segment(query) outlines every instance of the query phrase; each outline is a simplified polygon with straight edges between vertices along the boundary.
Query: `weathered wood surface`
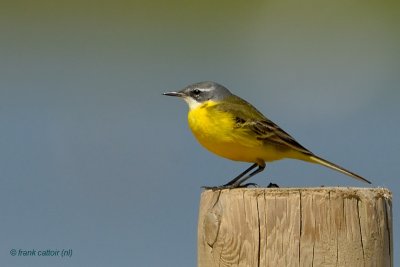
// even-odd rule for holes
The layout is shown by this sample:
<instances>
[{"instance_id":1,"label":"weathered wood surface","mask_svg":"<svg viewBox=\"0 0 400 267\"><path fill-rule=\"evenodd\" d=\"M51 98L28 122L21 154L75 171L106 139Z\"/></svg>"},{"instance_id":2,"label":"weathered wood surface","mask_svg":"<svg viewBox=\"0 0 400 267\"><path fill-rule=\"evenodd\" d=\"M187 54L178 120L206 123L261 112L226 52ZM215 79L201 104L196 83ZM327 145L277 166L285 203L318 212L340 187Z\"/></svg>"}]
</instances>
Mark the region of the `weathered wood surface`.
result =
<instances>
[{"instance_id":1,"label":"weathered wood surface","mask_svg":"<svg viewBox=\"0 0 400 267\"><path fill-rule=\"evenodd\" d=\"M393 256L391 192L386 189L350 188L252 188L250 189L218 190L207 190L202 193L200 205L198 228L198 267L229 266L374 266L393 266Z\"/></svg>"}]
</instances>

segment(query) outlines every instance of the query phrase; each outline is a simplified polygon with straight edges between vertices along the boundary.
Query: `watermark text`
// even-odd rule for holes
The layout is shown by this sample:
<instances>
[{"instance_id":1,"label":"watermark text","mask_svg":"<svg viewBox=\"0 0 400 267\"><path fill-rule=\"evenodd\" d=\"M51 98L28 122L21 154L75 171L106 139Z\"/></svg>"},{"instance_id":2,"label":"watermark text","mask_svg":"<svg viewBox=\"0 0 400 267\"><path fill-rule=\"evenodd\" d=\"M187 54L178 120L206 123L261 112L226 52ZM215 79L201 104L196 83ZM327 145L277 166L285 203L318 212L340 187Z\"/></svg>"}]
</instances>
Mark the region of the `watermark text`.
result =
<instances>
[{"instance_id":1,"label":"watermark text","mask_svg":"<svg viewBox=\"0 0 400 267\"><path fill-rule=\"evenodd\" d=\"M12 249L10 250L10 254L11 256L24 257L72 257L73 251L72 249L22 249Z\"/></svg>"}]
</instances>

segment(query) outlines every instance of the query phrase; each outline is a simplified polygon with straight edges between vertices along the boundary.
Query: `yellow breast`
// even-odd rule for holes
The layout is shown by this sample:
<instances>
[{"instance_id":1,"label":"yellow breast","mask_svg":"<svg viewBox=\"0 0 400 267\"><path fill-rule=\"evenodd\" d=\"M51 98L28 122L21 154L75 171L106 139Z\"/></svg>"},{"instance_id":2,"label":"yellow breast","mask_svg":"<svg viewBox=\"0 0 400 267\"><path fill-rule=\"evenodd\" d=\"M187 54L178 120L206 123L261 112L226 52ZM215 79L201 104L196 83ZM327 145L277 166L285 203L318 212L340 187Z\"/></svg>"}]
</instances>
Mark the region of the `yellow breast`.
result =
<instances>
[{"instance_id":1,"label":"yellow breast","mask_svg":"<svg viewBox=\"0 0 400 267\"><path fill-rule=\"evenodd\" d=\"M199 143L210 151L222 157L237 161L250 162L271 161L280 159L283 157L273 146L266 146L264 142L259 140L250 132L237 126L234 115L211 107L219 103L208 101L189 111L188 118L189 126Z\"/></svg>"}]
</instances>

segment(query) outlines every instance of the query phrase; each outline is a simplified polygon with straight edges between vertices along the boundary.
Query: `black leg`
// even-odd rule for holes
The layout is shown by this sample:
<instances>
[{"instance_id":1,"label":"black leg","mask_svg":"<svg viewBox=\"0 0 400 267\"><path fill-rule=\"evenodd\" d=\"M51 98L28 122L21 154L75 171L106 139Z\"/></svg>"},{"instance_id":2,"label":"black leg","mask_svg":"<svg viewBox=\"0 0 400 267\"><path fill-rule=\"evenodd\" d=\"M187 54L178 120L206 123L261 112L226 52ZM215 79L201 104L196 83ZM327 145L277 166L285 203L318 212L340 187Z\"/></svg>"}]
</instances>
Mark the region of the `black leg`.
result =
<instances>
[{"instance_id":1,"label":"black leg","mask_svg":"<svg viewBox=\"0 0 400 267\"><path fill-rule=\"evenodd\" d=\"M236 177L224 185L222 186L227 186L227 187L232 185L234 184L246 174L259 165L256 163L255 163L252 165L247 169Z\"/></svg>"},{"instance_id":2,"label":"black leg","mask_svg":"<svg viewBox=\"0 0 400 267\"><path fill-rule=\"evenodd\" d=\"M257 169L248 175L242 178L240 177L231 185L233 188L240 187L242 183L243 183L250 178L258 173L262 172L265 168L265 164L261 165L256 164L258 167L258 169Z\"/></svg>"},{"instance_id":3,"label":"black leg","mask_svg":"<svg viewBox=\"0 0 400 267\"><path fill-rule=\"evenodd\" d=\"M250 183L243 186L242 185L243 181L244 182L256 174L263 171L265 168L265 164L264 161L262 165L258 164L260 163L255 163L236 177L224 185L215 187L203 186L203 188L207 189L211 189L215 190L220 189L230 189L240 187L246 187L250 185L255 185L254 183ZM256 167L258 167L255 171L251 172L248 176L244 176Z\"/></svg>"}]
</instances>

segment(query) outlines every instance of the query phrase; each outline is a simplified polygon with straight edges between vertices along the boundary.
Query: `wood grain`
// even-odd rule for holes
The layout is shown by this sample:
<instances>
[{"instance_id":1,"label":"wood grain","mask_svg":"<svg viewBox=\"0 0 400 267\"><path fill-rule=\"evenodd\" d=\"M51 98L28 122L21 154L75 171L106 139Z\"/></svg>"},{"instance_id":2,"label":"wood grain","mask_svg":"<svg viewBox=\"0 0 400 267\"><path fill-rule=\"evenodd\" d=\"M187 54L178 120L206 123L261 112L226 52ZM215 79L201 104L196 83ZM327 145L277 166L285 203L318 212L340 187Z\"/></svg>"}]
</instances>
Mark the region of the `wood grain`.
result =
<instances>
[{"instance_id":1,"label":"wood grain","mask_svg":"<svg viewBox=\"0 0 400 267\"><path fill-rule=\"evenodd\" d=\"M392 226L391 193L388 189L340 188L257 188L253 189L213 190L205 190L201 196L198 227L198 267L229 266L389 266L393 266L392 243Z\"/></svg>"}]
</instances>

